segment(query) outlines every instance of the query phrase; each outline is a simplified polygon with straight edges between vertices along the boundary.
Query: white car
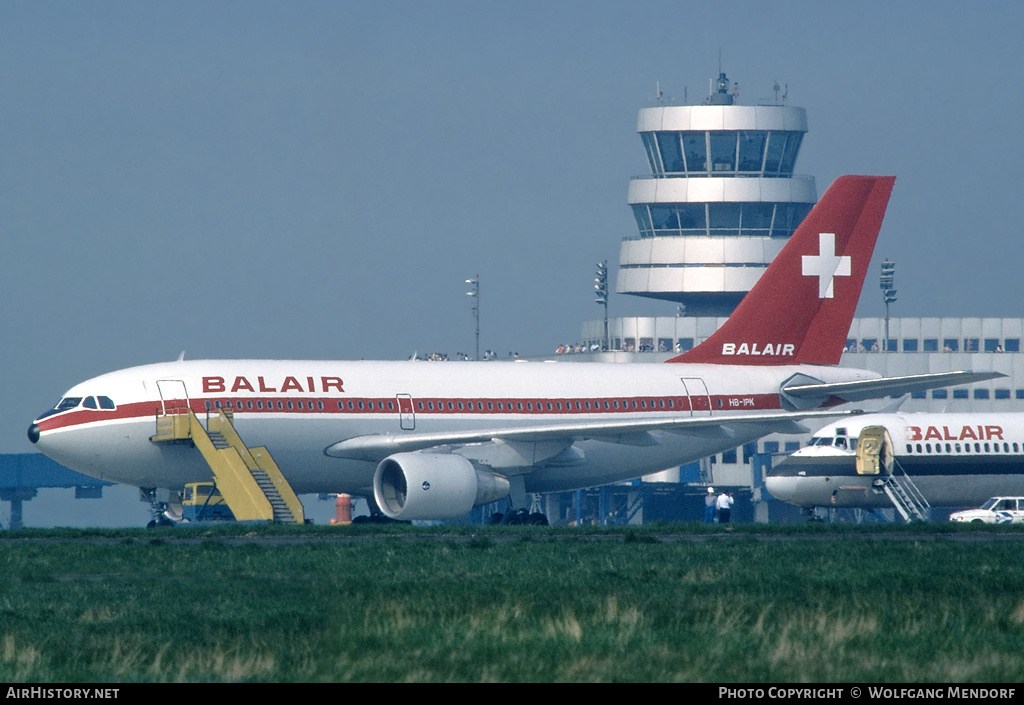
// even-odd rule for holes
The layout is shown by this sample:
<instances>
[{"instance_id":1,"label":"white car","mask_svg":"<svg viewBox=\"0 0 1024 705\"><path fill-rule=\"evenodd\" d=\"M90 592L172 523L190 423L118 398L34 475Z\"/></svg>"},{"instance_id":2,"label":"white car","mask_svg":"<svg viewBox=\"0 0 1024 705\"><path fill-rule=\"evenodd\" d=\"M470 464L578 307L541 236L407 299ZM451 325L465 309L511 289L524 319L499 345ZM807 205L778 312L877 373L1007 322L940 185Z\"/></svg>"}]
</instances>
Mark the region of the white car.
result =
<instances>
[{"instance_id":1,"label":"white car","mask_svg":"<svg viewBox=\"0 0 1024 705\"><path fill-rule=\"evenodd\" d=\"M1024 523L1024 497L991 497L980 508L955 512L950 515L949 520L956 522L999 524L1016 523Z\"/></svg>"}]
</instances>

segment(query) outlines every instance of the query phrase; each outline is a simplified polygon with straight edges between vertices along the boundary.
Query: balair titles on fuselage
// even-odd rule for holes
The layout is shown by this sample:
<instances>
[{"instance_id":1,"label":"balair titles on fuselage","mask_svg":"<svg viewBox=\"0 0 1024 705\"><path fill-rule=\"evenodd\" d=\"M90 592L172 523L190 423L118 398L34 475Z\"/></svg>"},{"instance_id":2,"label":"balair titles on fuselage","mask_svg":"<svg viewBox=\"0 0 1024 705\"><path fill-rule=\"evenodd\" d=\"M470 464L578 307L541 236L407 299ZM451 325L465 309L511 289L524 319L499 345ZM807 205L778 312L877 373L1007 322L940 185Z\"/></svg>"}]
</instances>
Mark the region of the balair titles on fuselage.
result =
<instances>
[{"instance_id":1,"label":"balair titles on fuselage","mask_svg":"<svg viewBox=\"0 0 1024 705\"><path fill-rule=\"evenodd\" d=\"M963 425L957 433L956 429L951 432L948 426L941 426L941 432L937 426L928 426L922 433L922 427L916 426L906 426L907 441L943 440L948 441L973 440L981 441L988 440L1003 440L1003 427L996 425L977 426Z\"/></svg>"},{"instance_id":2,"label":"balair titles on fuselage","mask_svg":"<svg viewBox=\"0 0 1024 705\"><path fill-rule=\"evenodd\" d=\"M315 377L307 376L301 381L296 376L285 376L283 381L279 382L274 378L269 384L262 375L257 377L255 386L246 376L236 376L229 390L225 377L215 376L203 376L202 381L203 393L237 393L241 392L262 393L284 393L292 391L302 393L327 393L332 390L344 394L343 381L340 377L330 376L319 376L319 388Z\"/></svg>"}]
</instances>

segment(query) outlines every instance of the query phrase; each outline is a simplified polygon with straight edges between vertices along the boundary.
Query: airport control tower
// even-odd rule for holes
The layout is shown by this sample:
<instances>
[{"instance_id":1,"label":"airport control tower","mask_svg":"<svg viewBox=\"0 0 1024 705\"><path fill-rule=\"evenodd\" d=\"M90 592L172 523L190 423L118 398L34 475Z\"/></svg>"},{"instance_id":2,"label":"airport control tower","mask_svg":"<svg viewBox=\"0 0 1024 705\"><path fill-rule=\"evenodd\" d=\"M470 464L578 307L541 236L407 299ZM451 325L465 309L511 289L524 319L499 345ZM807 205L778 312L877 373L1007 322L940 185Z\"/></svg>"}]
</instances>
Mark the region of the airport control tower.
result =
<instances>
[{"instance_id":1,"label":"airport control tower","mask_svg":"<svg viewBox=\"0 0 1024 705\"><path fill-rule=\"evenodd\" d=\"M721 72L713 89L702 105L667 105L640 109L637 128L647 153L652 175L632 178L627 197L638 225L640 236L623 240L616 292L679 302L685 306L685 316L724 317L732 313L818 199L813 176L795 176L793 170L807 125L805 109L786 106L777 84L773 103L761 105L737 105L738 91Z\"/></svg>"}]
</instances>

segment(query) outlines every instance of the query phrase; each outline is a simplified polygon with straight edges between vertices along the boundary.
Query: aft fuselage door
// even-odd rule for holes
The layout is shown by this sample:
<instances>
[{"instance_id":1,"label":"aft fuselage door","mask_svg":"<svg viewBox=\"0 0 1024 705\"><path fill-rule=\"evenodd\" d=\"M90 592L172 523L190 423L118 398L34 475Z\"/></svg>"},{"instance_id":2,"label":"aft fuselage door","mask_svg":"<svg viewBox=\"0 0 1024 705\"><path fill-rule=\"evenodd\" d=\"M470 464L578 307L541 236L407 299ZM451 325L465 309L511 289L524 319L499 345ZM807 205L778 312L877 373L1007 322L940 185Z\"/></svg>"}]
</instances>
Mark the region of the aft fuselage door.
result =
<instances>
[{"instance_id":1,"label":"aft fuselage door","mask_svg":"<svg viewBox=\"0 0 1024 705\"><path fill-rule=\"evenodd\" d=\"M186 413L189 407L189 400L185 384L183 380L157 380L156 382L161 400L162 412L164 415L173 414L181 414Z\"/></svg>"},{"instance_id":2,"label":"aft fuselage door","mask_svg":"<svg viewBox=\"0 0 1024 705\"><path fill-rule=\"evenodd\" d=\"M891 474L894 463L892 441L885 427L881 426L865 426L859 435L856 453L856 469L858 475L868 475Z\"/></svg>"},{"instance_id":3,"label":"aft fuselage door","mask_svg":"<svg viewBox=\"0 0 1024 705\"><path fill-rule=\"evenodd\" d=\"M681 378L685 390L689 400L691 412L691 416L711 416L711 402L708 390L703 380L699 378Z\"/></svg>"},{"instance_id":4,"label":"aft fuselage door","mask_svg":"<svg viewBox=\"0 0 1024 705\"><path fill-rule=\"evenodd\" d=\"M415 417L413 403L410 394L397 394L397 399L400 416L400 427L404 430L415 430Z\"/></svg>"}]
</instances>

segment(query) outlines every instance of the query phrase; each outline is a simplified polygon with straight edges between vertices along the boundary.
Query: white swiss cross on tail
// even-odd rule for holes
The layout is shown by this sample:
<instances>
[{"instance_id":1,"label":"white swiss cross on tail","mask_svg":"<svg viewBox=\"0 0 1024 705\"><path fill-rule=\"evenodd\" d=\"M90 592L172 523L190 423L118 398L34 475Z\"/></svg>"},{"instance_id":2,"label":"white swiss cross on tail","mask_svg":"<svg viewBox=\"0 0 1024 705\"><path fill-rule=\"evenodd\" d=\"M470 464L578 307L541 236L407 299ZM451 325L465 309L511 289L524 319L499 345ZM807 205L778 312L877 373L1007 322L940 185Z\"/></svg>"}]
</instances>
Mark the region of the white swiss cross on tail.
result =
<instances>
[{"instance_id":1,"label":"white swiss cross on tail","mask_svg":"<svg viewBox=\"0 0 1024 705\"><path fill-rule=\"evenodd\" d=\"M835 256L835 233L819 233L819 255L802 255L802 274L806 276L817 276L819 280L819 298L834 298L833 278L837 276L851 276L851 258L847 256Z\"/></svg>"}]
</instances>

